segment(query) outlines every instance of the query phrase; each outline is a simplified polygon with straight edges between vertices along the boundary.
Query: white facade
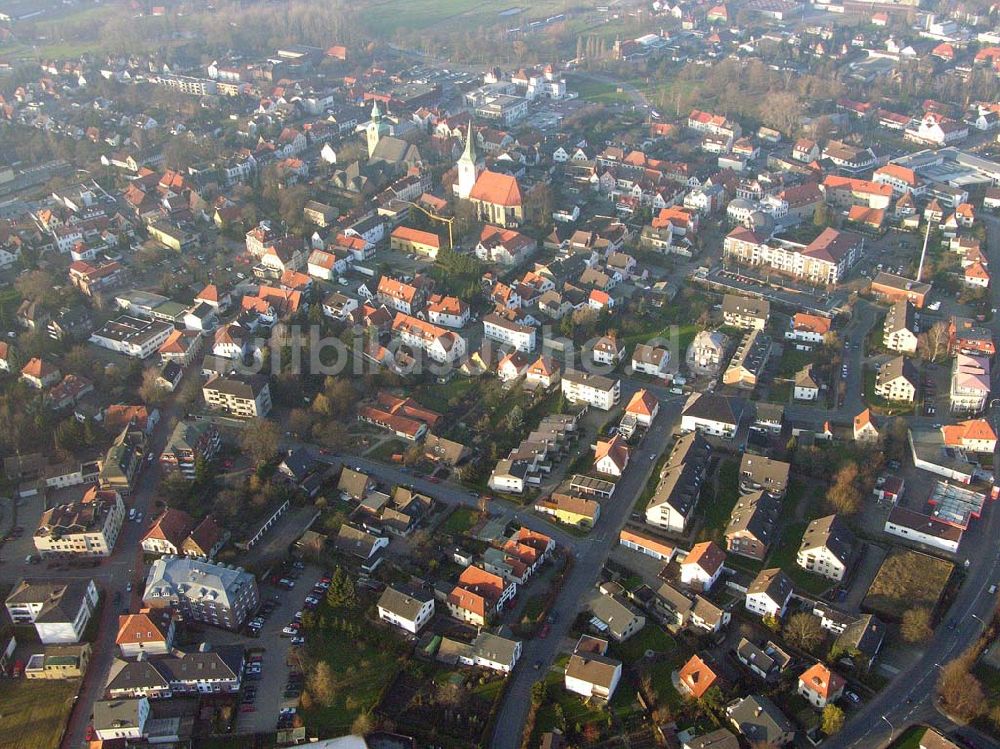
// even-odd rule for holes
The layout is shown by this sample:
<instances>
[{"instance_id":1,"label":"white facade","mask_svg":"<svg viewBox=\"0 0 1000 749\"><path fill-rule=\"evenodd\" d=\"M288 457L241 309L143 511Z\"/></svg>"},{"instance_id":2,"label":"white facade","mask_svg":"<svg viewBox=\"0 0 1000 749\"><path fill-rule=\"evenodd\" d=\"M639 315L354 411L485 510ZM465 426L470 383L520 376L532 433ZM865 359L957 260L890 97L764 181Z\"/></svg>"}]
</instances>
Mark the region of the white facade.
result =
<instances>
[{"instance_id":1,"label":"white facade","mask_svg":"<svg viewBox=\"0 0 1000 749\"><path fill-rule=\"evenodd\" d=\"M797 565L811 572L835 581L841 581L846 573L846 565L839 559L824 545L812 548L798 550L796 561Z\"/></svg>"},{"instance_id":2,"label":"white facade","mask_svg":"<svg viewBox=\"0 0 1000 749\"><path fill-rule=\"evenodd\" d=\"M496 316L490 315L483 319L485 338L512 346L523 353L529 353L534 351L536 343L536 332L533 327L510 322Z\"/></svg>"},{"instance_id":3,"label":"white facade","mask_svg":"<svg viewBox=\"0 0 1000 749\"><path fill-rule=\"evenodd\" d=\"M693 588L699 588L704 591L708 591L717 580L721 574L724 566L720 564L712 575L698 563L681 563L681 582Z\"/></svg>"},{"instance_id":4,"label":"white facade","mask_svg":"<svg viewBox=\"0 0 1000 749\"><path fill-rule=\"evenodd\" d=\"M789 601L791 597L791 591L784 601L776 601L765 593L748 594L745 601L745 608L749 611L761 617L768 615L780 618L784 616Z\"/></svg>"},{"instance_id":5,"label":"white facade","mask_svg":"<svg viewBox=\"0 0 1000 749\"><path fill-rule=\"evenodd\" d=\"M682 416L681 431L684 432L701 431L702 433L725 438L731 438L735 436L737 429L737 425L732 423L701 418L689 415Z\"/></svg>"},{"instance_id":6,"label":"white facade","mask_svg":"<svg viewBox=\"0 0 1000 749\"><path fill-rule=\"evenodd\" d=\"M378 606L378 612L379 618L404 630L416 635L433 616L435 611L435 603L432 598L423 602L418 612L412 619L401 615L388 609Z\"/></svg>"},{"instance_id":7,"label":"white facade","mask_svg":"<svg viewBox=\"0 0 1000 749\"><path fill-rule=\"evenodd\" d=\"M607 411L614 407L618 403L620 396L620 381L598 376L574 372L564 374L561 381L561 389L567 400L573 403L586 403L596 408Z\"/></svg>"}]
</instances>

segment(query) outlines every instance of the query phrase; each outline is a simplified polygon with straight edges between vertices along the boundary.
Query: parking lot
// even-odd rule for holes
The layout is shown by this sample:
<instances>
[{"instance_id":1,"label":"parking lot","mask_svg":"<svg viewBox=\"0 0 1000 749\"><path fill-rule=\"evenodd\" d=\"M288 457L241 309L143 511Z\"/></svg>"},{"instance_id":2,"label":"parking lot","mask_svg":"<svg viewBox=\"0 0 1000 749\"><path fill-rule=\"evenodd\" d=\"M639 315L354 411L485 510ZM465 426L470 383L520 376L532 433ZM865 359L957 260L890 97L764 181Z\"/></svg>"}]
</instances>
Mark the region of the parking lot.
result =
<instances>
[{"instance_id":1,"label":"parking lot","mask_svg":"<svg viewBox=\"0 0 1000 749\"><path fill-rule=\"evenodd\" d=\"M253 707L241 707L236 726L237 733L246 734L274 731L280 710L297 706L298 697L287 691L290 675L299 669L288 664L295 662L295 648L290 637L281 631L295 620L296 612L304 610L304 602L313 586L322 576L322 571L315 567L306 566L302 569L287 572L294 578L295 587L290 590L267 582L261 583L260 592L262 610L272 609L262 624L258 638L243 634L220 632L218 637L212 637L222 644L236 641L248 648L248 669L260 672L245 674L242 702ZM247 688L256 692L252 700L248 699Z\"/></svg>"}]
</instances>

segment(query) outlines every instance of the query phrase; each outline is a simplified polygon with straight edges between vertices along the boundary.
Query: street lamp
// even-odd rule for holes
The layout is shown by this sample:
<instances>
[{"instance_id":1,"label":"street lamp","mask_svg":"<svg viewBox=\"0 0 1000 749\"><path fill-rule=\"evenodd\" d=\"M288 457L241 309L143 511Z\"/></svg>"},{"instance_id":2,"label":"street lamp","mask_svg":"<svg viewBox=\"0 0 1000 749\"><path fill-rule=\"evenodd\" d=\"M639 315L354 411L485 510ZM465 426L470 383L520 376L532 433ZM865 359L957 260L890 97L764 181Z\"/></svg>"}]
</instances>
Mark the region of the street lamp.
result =
<instances>
[{"instance_id":1,"label":"street lamp","mask_svg":"<svg viewBox=\"0 0 1000 749\"><path fill-rule=\"evenodd\" d=\"M890 726L890 737L889 741L892 742L894 735L894 727L892 723L888 719L885 715L882 715L881 718L883 720Z\"/></svg>"}]
</instances>

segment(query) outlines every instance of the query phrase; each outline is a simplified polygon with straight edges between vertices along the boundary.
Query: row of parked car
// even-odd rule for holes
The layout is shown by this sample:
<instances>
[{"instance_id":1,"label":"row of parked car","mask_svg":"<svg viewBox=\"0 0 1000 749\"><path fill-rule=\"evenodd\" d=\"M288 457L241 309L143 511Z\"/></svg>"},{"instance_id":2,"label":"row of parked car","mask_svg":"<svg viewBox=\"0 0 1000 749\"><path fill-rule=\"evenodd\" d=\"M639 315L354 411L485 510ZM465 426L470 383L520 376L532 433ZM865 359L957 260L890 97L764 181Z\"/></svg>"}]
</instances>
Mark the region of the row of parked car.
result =
<instances>
[{"instance_id":1,"label":"row of parked car","mask_svg":"<svg viewBox=\"0 0 1000 749\"><path fill-rule=\"evenodd\" d=\"M262 678L263 664L262 665L263 657L259 653L250 655L245 666L243 695L240 707L241 712L254 712L257 689L256 682Z\"/></svg>"}]
</instances>

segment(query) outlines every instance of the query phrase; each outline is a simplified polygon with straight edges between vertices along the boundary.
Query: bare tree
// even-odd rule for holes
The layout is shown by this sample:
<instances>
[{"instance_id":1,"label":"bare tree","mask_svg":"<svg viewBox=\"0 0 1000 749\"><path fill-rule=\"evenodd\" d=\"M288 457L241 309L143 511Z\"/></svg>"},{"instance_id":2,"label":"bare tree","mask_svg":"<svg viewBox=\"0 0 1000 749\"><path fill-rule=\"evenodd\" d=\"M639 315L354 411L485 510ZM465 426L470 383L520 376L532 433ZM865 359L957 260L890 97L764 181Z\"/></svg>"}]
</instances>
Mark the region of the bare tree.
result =
<instances>
[{"instance_id":1,"label":"bare tree","mask_svg":"<svg viewBox=\"0 0 1000 749\"><path fill-rule=\"evenodd\" d=\"M901 627L901 633L905 641L911 643L919 643L928 641L934 633L931 627L931 611L925 607L916 607L905 611L902 618Z\"/></svg>"},{"instance_id":2,"label":"bare tree","mask_svg":"<svg viewBox=\"0 0 1000 749\"><path fill-rule=\"evenodd\" d=\"M834 484L827 493L827 498L831 505L839 512L849 515L856 513L860 509L861 499L859 484L859 470L857 464L852 461L842 466L835 476Z\"/></svg>"},{"instance_id":3,"label":"bare tree","mask_svg":"<svg viewBox=\"0 0 1000 749\"><path fill-rule=\"evenodd\" d=\"M936 361L941 356L947 352L950 337L947 323L941 321L936 323L928 330L918 336L918 348L922 357L929 361Z\"/></svg>"},{"instance_id":4,"label":"bare tree","mask_svg":"<svg viewBox=\"0 0 1000 749\"><path fill-rule=\"evenodd\" d=\"M938 682L937 689L942 706L949 715L960 721L968 723L981 716L986 708L986 699L980 682L971 672L971 667L976 655L967 652L943 666Z\"/></svg>"},{"instance_id":5,"label":"bare tree","mask_svg":"<svg viewBox=\"0 0 1000 749\"><path fill-rule=\"evenodd\" d=\"M263 419L256 419L248 424L244 429L241 441L241 446L257 466L261 465L272 459L277 454L279 442L279 428L274 422Z\"/></svg>"},{"instance_id":6,"label":"bare tree","mask_svg":"<svg viewBox=\"0 0 1000 749\"><path fill-rule=\"evenodd\" d=\"M807 612L799 612L790 617L783 631L785 639L793 645L808 651L812 651L822 644L825 639L825 634L818 618Z\"/></svg>"}]
</instances>

